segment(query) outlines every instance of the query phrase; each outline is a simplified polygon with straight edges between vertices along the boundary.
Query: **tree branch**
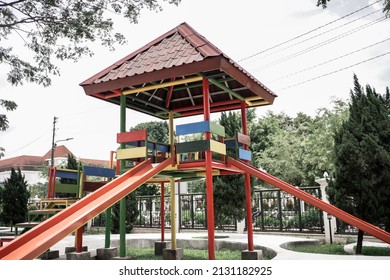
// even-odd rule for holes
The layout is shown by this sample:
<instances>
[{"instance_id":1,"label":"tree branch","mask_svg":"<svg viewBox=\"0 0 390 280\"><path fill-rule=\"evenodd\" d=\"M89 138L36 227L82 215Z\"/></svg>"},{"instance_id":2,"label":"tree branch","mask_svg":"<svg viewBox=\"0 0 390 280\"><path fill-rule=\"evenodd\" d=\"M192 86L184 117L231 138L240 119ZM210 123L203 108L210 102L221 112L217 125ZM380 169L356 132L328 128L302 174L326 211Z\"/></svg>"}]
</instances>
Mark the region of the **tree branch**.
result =
<instances>
[{"instance_id":1,"label":"tree branch","mask_svg":"<svg viewBox=\"0 0 390 280\"><path fill-rule=\"evenodd\" d=\"M11 6L21 3L28 1L26 0L17 0L19 1L9 2L0 1L0 7L4 7Z\"/></svg>"}]
</instances>

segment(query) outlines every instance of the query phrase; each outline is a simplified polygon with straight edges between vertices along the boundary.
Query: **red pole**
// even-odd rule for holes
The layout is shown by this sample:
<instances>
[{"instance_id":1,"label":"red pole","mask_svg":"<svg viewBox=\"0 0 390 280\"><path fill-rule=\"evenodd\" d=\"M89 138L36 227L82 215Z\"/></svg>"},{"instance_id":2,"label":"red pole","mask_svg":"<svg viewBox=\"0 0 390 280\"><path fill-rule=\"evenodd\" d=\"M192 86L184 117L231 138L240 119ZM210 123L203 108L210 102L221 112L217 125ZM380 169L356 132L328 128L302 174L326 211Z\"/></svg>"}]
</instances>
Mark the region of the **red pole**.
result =
<instances>
[{"instance_id":1,"label":"red pole","mask_svg":"<svg viewBox=\"0 0 390 280\"><path fill-rule=\"evenodd\" d=\"M206 192L207 214L208 241L208 252L209 260L215 260L215 247L214 224L214 213L213 190L212 163L212 155L211 150L207 150L209 151L205 151L206 171ZM209 82L207 78L203 78L202 82L203 90L204 119L206 121L210 121L210 112L209 89ZM211 133L206 131L205 136L205 140L211 140Z\"/></svg>"},{"instance_id":2,"label":"red pole","mask_svg":"<svg viewBox=\"0 0 390 280\"><path fill-rule=\"evenodd\" d=\"M48 194L48 198L54 198L55 193L56 177L56 167L52 167L51 170L51 178L49 179L50 181L50 186L47 188L49 189Z\"/></svg>"},{"instance_id":3,"label":"red pole","mask_svg":"<svg viewBox=\"0 0 390 280\"><path fill-rule=\"evenodd\" d=\"M53 168L50 167L49 170L48 186L47 191L47 198L50 198L51 190L52 180L53 172Z\"/></svg>"},{"instance_id":4,"label":"red pole","mask_svg":"<svg viewBox=\"0 0 390 280\"><path fill-rule=\"evenodd\" d=\"M165 193L164 182L161 182L161 195L160 206L161 224L161 242L164 242L165 238Z\"/></svg>"},{"instance_id":5,"label":"red pole","mask_svg":"<svg viewBox=\"0 0 390 280\"><path fill-rule=\"evenodd\" d=\"M245 185L246 208L247 232L248 246L248 251L254 251L253 235L252 206L251 189L250 174L246 172L244 175ZM246 104L243 100L241 103L241 110L242 130L243 134L248 134L247 120L246 111ZM244 149L248 151L248 146L244 144Z\"/></svg>"},{"instance_id":6,"label":"red pole","mask_svg":"<svg viewBox=\"0 0 390 280\"><path fill-rule=\"evenodd\" d=\"M76 251L77 253L81 253L82 252L83 232L83 226L82 226L76 230Z\"/></svg>"}]
</instances>

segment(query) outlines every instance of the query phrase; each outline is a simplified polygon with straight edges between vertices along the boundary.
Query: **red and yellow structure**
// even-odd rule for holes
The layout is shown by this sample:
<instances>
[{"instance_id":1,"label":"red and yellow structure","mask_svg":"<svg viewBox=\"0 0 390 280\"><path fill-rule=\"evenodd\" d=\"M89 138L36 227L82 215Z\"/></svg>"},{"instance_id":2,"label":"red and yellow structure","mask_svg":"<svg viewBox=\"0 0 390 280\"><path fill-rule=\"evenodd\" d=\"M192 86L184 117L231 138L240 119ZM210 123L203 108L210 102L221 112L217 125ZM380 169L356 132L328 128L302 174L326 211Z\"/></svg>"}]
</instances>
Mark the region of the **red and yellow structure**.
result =
<instances>
[{"instance_id":1,"label":"red and yellow structure","mask_svg":"<svg viewBox=\"0 0 390 280\"><path fill-rule=\"evenodd\" d=\"M243 174L245 190L248 252L254 252L252 220L251 176L256 177L352 225L385 242L390 243L390 234L308 194L250 165L251 156L246 113L247 108L271 105L276 97L274 93L246 71L187 24L183 23L88 79L80 84L87 95L119 106L120 123L117 141L120 146L116 153L118 174L114 179L33 229L0 249L0 259L26 259L35 257L70 233L78 229L89 220L103 211L110 217L110 207L119 201L120 207L120 240L119 257L126 257L126 204L125 197L141 185L148 182L160 183L162 192L161 205L164 205L164 184L169 182L171 196L175 194L175 182L205 179L206 187L208 254L210 260L215 259L215 236L213 186L213 176L218 175ZM127 113L134 114L134 110L169 122L169 143L156 143L149 140L147 131L127 131ZM211 114L237 109L241 114L242 131L237 131L235 139L225 139L225 128L211 121ZM175 198L171 197L172 223L171 235L172 249L176 249ZM179 136L202 133L203 138L189 142L175 141L175 136ZM198 115L202 120L174 126L175 119ZM165 240L164 217L162 212L161 242ZM235 158L227 156L227 149L234 149ZM109 234L106 238L105 247L111 246Z\"/></svg>"}]
</instances>

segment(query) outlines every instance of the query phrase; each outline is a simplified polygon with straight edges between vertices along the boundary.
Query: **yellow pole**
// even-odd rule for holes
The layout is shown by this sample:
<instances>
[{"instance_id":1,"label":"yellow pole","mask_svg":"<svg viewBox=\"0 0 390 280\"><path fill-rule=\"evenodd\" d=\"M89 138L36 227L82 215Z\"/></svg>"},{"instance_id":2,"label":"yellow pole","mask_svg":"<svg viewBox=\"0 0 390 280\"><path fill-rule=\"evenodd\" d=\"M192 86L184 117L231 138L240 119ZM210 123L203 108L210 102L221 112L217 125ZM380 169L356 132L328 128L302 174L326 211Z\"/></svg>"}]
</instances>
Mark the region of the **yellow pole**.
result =
<instances>
[{"instance_id":1,"label":"yellow pole","mask_svg":"<svg viewBox=\"0 0 390 280\"><path fill-rule=\"evenodd\" d=\"M174 157L175 155L174 130L174 115L173 111L170 111L169 114L169 137L170 151L171 157ZM175 162L173 162L172 165L173 168L175 166Z\"/></svg>"},{"instance_id":2,"label":"yellow pole","mask_svg":"<svg viewBox=\"0 0 390 280\"><path fill-rule=\"evenodd\" d=\"M175 250L177 245L176 244L176 208L175 189L175 180L172 176L172 178L170 178L170 194L171 214L171 249Z\"/></svg>"},{"instance_id":3,"label":"yellow pole","mask_svg":"<svg viewBox=\"0 0 390 280\"><path fill-rule=\"evenodd\" d=\"M140 92L162 88L170 87L171 86L184 84L194 82L200 81L204 78L198 76L194 76L196 77L187 78L179 80L172 81L159 84L152 85L143 87L126 90L125 90L121 93L124 95L132 94Z\"/></svg>"}]
</instances>

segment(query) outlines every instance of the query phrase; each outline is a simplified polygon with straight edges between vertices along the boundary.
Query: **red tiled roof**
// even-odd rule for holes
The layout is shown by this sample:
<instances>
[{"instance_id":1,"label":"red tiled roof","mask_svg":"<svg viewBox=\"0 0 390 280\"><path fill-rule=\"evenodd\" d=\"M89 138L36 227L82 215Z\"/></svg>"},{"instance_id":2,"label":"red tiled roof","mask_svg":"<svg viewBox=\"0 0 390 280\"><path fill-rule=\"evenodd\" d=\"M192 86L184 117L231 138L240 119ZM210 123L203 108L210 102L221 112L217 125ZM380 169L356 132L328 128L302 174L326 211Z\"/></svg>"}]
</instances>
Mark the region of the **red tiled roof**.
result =
<instances>
[{"instance_id":1,"label":"red tiled roof","mask_svg":"<svg viewBox=\"0 0 390 280\"><path fill-rule=\"evenodd\" d=\"M20 168L21 170L25 167L40 166L44 165L45 161L42 157L38 156L34 156L22 155L24 156L19 156L2 160L0 160L0 171L9 170L10 170L12 166L14 169Z\"/></svg>"},{"instance_id":2,"label":"red tiled roof","mask_svg":"<svg viewBox=\"0 0 390 280\"><path fill-rule=\"evenodd\" d=\"M54 158L67 158L69 154L75 157L73 153L65 146L63 145L59 145L61 146L56 146L55 150L54 151ZM51 149L42 157L46 160L51 159Z\"/></svg>"},{"instance_id":3,"label":"red tiled roof","mask_svg":"<svg viewBox=\"0 0 390 280\"><path fill-rule=\"evenodd\" d=\"M186 82L188 78L207 77L211 83L209 89L211 96L211 105L212 111L225 111L227 103L231 109L240 108L240 102L244 99L249 107L271 104L276 96L273 92L266 87L186 23L183 23L176 27L134 52L93 76L80 84L87 94L119 105L119 96L125 93L127 107L136 110L162 118L167 118L167 111L174 111L176 117L182 116L184 112L192 111L197 115L195 107L202 105L202 98L201 82ZM173 88L172 94L168 97L169 86L148 89L148 87L180 80L184 82ZM133 89L140 89L134 93Z\"/></svg>"},{"instance_id":4,"label":"red tiled roof","mask_svg":"<svg viewBox=\"0 0 390 280\"><path fill-rule=\"evenodd\" d=\"M30 170L31 168L43 166L45 165L47 160L50 160L51 156L51 148L45 155L41 156L36 156L24 155L6 159L0 160L0 171L6 171L11 170L11 166L16 169L19 168L22 170ZM94 166L107 167L109 166L109 161L105 160L89 159L78 159L82 164ZM73 153L65 146L61 145L56 147L54 154L54 158L67 158L69 154L75 157Z\"/></svg>"},{"instance_id":5,"label":"red tiled roof","mask_svg":"<svg viewBox=\"0 0 390 280\"><path fill-rule=\"evenodd\" d=\"M100 167L109 167L109 161L107 160L88 159L81 158L78 160L84 165Z\"/></svg>"}]
</instances>

